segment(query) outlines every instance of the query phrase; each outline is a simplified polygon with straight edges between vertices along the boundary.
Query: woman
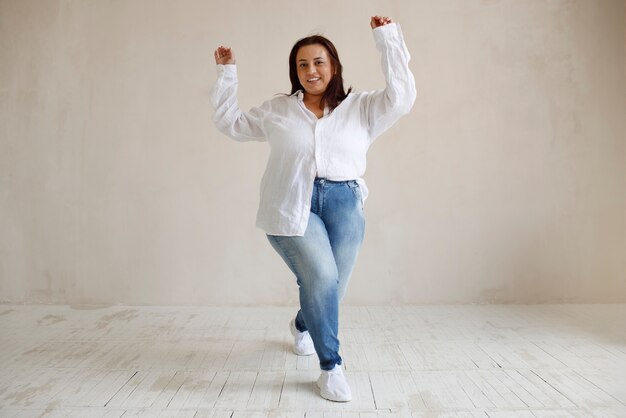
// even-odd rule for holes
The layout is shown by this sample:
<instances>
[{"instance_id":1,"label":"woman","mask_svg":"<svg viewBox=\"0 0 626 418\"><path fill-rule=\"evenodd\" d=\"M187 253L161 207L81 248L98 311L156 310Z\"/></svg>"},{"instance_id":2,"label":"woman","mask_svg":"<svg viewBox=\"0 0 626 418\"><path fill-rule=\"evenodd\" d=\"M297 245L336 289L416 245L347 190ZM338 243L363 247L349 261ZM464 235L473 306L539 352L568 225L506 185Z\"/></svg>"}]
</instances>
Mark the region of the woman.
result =
<instances>
[{"instance_id":1,"label":"woman","mask_svg":"<svg viewBox=\"0 0 626 418\"><path fill-rule=\"evenodd\" d=\"M321 396L329 400L343 402L351 400L351 392L342 370L338 336L338 306L344 296L364 235L363 203L368 193L362 177L365 171L367 149L375 139L411 109L415 99L415 82L408 66L410 56L405 46L399 25L387 17L373 16L370 22L377 48L382 53L382 66L386 81L386 89L360 93L346 92L343 84L342 69L335 46L323 36L312 36L299 40L292 49L289 59L291 94L276 97L245 113L240 110L236 101L237 79L234 52L222 46L215 50L218 78L212 92L212 103L215 109L214 121L220 131L238 141L268 141L271 147L268 164L261 182L261 198L257 218L257 226L264 230L270 243L296 275L300 299L300 309L290 323L290 329L295 338L294 352L299 355L310 355L316 352L320 360L321 374L317 382Z\"/></svg>"}]
</instances>

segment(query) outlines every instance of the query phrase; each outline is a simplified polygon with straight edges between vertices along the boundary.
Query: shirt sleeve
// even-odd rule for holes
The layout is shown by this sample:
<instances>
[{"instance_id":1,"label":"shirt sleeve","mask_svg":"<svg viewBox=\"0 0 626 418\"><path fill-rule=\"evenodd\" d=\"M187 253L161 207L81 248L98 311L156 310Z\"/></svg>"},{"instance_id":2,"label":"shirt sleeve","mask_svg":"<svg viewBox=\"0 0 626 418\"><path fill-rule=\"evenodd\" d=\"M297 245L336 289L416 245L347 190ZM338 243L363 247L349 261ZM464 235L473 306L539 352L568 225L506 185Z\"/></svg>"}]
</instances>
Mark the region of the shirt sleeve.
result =
<instances>
[{"instance_id":1,"label":"shirt sleeve","mask_svg":"<svg viewBox=\"0 0 626 418\"><path fill-rule=\"evenodd\" d=\"M401 116L408 113L414 104L416 96L415 79L409 68L410 55L404 42L399 23L392 23L374 29L373 34L377 48L381 53L381 64L386 83L386 88L365 93L361 108L363 116L366 121L371 142L392 126Z\"/></svg>"},{"instance_id":2,"label":"shirt sleeve","mask_svg":"<svg viewBox=\"0 0 626 418\"><path fill-rule=\"evenodd\" d=\"M236 96L238 84L236 65L223 65L219 64L216 66L218 75L215 83L211 92L211 103L214 109L213 120L217 128L223 133L235 140L240 141L267 141L264 129L264 119L269 112L271 105L269 101L264 102L260 107L255 107L244 113L239 107Z\"/></svg>"}]
</instances>

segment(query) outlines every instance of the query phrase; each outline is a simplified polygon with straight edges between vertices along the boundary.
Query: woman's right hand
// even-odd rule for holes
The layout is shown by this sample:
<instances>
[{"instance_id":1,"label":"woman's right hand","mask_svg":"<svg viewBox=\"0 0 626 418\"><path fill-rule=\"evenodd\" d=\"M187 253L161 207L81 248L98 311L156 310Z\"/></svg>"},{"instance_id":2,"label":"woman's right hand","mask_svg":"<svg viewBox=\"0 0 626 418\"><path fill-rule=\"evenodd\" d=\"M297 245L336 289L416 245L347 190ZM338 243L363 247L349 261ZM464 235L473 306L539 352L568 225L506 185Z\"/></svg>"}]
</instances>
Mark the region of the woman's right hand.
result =
<instances>
[{"instance_id":1,"label":"woman's right hand","mask_svg":"<svg viewBox=\"0 0 626 418\"><path fill-rule=\"evenodd\" d=\"M214 55L216 64L220 64L224 65L235 64L235 58L234 54L231 49L223 46L221 46L215 50Z\"/></svg>"}]
</instances>

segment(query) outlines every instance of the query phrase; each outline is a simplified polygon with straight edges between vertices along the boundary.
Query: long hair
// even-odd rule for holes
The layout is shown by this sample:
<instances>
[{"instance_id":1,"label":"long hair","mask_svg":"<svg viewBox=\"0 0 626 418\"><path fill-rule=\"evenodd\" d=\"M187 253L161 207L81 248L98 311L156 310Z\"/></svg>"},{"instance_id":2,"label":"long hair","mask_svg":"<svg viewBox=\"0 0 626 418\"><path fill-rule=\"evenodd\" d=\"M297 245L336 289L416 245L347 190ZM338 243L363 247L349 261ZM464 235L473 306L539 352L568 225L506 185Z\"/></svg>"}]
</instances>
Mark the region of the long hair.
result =
<instances>
[{"instance_id":1,"label":"long hair","mask_svg":"<svg viewBox=\"0 0 626 418\"><path fill-rule=\"evenodd\" d=\"M320 102L320 107L322 110L326 104L331 112L343 101L352 90L351 86L346 93L344 86L342 74L342 66L336 49L332 42L326 38L320 35L314 35L300 39L296 42L291 51L289 57L289 74L292 87L291 94L293 94L299 90L305 90L299 81L297 71L296 56L299 49L304 46L316 44L322 45L327 51L334 71L334 75L329 82Z\"/></svg>"}]
</instances>

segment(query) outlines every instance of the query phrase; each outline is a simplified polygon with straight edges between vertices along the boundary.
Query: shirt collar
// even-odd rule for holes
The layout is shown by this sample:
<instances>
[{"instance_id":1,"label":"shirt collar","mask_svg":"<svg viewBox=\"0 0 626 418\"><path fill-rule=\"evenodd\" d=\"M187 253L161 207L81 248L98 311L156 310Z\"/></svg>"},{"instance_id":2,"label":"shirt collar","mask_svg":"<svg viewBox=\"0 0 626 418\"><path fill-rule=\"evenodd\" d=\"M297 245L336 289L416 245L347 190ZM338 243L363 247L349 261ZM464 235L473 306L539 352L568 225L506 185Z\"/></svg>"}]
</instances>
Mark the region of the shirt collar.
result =
<instances>
[{"instance_id":1,"label":"shirt collar","mask_svg":"<svg viewBox=\"0 0 626 418\"><path fill-rule=\"evenodd\" d=\"M302 89L299 90L292 94L292 96L296 96L299 102L303 104L304 94ZM330 113L330 110L328 106L325 106L324 110L323 115L326 116Z\"/></svg>"}]
</instances>

